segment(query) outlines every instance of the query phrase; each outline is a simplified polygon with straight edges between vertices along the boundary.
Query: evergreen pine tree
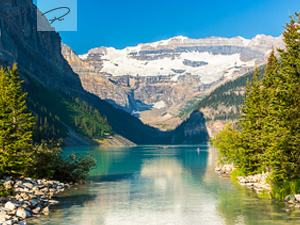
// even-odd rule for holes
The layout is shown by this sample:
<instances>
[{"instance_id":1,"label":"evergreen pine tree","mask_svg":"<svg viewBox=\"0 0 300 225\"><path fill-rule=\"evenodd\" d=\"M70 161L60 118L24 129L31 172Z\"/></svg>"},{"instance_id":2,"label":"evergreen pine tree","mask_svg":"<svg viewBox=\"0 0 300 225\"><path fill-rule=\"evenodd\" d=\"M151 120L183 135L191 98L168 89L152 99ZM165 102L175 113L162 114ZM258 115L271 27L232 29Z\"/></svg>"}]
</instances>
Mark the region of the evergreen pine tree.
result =
<instances>
[{"instance_id":1,"label":"evergreen pine tree","mask_svg":"<svg viewBox=\"0 0 300 225\"><path fill-rule=\"evenodd\" d=\"M268 61L263 78L262 77L261 84L262 84L261 91L263 101L261 102L262 106L262 129L261 136L263 153L261 160L263 167L269 167L273 165L272 160L278 157L278 155L274 153L274 141L278 135L278 131L275 116L277 112L278 108L278 99L276 93L278 88L279 82L279 62L275 54L274 48L272 49Z\"/></svg>"},{"instance_id":2,"label":"evergreen pine tree","mask_svg":"<svg viewBox=\"0 0 300 225\"><path fill-rule=\"evenodd\" d=\"M240 169L247 174L260 172L262 168L261 165L261 156L263 153L262 142L261 137L262 127L262 123L263 117L261 103L263 101L261 92L260 83L258 77L259 75L256 67L254 75L253 83L247 82L246 92L246 96L244 100L245 104L243 106L241 110L242 114L242 119L240 119L239 124L241 134L241 138L243 149L243 156L241 160L242 161Z\"/></svg>"},{"instance_id":3,"label":"evergreen pine tree","mask_svg":"<svg viewBox=\"0 0 300 225\"><path fill-rule=\"evenodd\" d=\"M5 71L1 67L0 74L0 91L1 95L0 102L0 164L0 174L22 174L27 164L30 160L32 149L32 133L31 129L33 125L33 117L28 111L25 103L27 94L22 93L21 82L17 71L17 67L15 64L11 70Z\"/></svg>"},{"instance_id":4,"label":"evergreen pine tree","mask_svg":"<svg viewBox=\"0 0 300 225\"><path fill-rule=\"evenodd\" d=\"M272 177L273 181L279 189L287 182L299 182L300 178L300 73L300 14L296 13L285 26L286 29L283 34L285 45L285 49L279 49L279 59L276 58L274 49L270 55L264 76L259 83L256 70L253 83L247 82L245 104L241 110L242 114L242 118L239 122L239 129L231 130L227 126L217 137L214 141L220 149L220 152L223 157L238 162L238 166L244 173L258 173L266 167L272 166ZM235 142L229 141L233 133L239 131ZM231 151L237 151L242 154L235 154ZM240 147L236 148L238 140L240 143ZM233 146L232 150L226 146Z\"/></svg>"},{"instance_id":5,"label":"evergreen pine tree","mask_svg":"<svg viewBox=\"0 0 300 225\"><path fill-rule=\"evenodd\" d=\"M276 87L275 98L275 103L273 108L274 118L274 125L277 134L273 141L273 149L269 150L273 153L272 161L271 163L275 166L274 175L279 183L285 180L292 180L300 178L300 111L300 41L300 25L299 14L295 12L295 17L291 17L290 22L285 25L286 30L283 33L284 41L286 45L284 49L279 49L280 57L280 70L277 79L278 79L278 83Z\"/></svg>"}]
</instances>

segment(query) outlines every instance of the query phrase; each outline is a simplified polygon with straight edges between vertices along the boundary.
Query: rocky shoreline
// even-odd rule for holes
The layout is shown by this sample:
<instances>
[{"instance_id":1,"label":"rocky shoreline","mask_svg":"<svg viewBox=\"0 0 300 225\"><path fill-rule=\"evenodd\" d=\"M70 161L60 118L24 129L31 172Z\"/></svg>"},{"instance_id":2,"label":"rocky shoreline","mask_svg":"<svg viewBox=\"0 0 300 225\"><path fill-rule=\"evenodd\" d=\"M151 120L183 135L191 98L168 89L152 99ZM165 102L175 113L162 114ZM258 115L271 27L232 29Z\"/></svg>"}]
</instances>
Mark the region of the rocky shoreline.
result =
<instances>
[{"instance_id":1,"label":"rocky shoreline","mask_svg":"<svg viewBox=\"0 0 300 225\"><path fill-rule=\"evenodd\" d=\"M64 183L57 181L42 179L22 178L18 180L13 179L8 177L4 180L0 180L1 184L8 194L8 197L0 197L0 225L23 224L27 224L26 219L34 217L39 217L41 214L48 215L52 206L60 202L54 199L58 193L62 192L66 189L72 188L72 184Z\"/></svg>"},{"instance_id":2,"label":"rocky shoreline","mask_svg":"<svg viewBox=\"0 0 300 225\"><path fill-rule=\"evenodd\" d=\"M240 176L236 177L236 181L241 185L246 187L254 189L257 193L261 193L263 190L270 194L271 190L271 185L266 182L268 175L269 177L269 172L262 172L262 174L251 175L247 176ZM292 207L296 207L294 208L300 209L300 194L297 194L293 195L287 195L284 200L285 204L285 206ZM222 165L224 166L217 167L216 166L215 171L221 174L229 177L232 172L236 169L231 165ZM281 210L288 213L292 210L289 208L287 209L286 209ZM275 201L277 200L272 200Z\"/></svg>"},{"instance_id":3,"label":"rocky shoreline","mask_svg":"<svg viewBox=\"0 0 300 225\"><path fill-rule=\"evenodd\" d=\"M268 172L262 172L262 174L251 175L247 176L240 176L236 177L236 180L240 185L245 186L248 188L252 188L258 193L262 192L264 190L268 192L268 194L271 190L271 185L266 182L267 178L269 174ZM220 167L216 167L215 170L216 171L222 174L230 175L235 169L232 165L224 165Z\"/></svg>"}]
</instances>

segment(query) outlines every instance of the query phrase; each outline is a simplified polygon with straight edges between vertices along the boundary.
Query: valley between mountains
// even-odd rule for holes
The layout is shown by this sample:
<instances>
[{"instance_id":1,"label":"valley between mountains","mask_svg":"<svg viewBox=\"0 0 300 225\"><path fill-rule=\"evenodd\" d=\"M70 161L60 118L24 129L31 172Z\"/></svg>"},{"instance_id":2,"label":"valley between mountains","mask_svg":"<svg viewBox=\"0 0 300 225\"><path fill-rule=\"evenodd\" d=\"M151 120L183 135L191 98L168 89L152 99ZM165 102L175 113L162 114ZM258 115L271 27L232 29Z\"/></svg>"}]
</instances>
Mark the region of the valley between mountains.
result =
<instances>
[{"instance_id":1,"label":"valley between mountains","mask_svg":"<svg viewBox=\"0 0 300 225\"><path fill-rule=\"evenodd\" d=\"M100 143L106 145L159 144L189 144L206 142L217 131L222 128L227 119L237 119L238 109L243 100L243 87L247 81L242 77L250 77L254 67L264 65L272 48L283 47L282 37L258 35L250 40L239 37L229 38L213 37L202 39L195 39L179 36L152 43L146 43L122 49L116 49L112 47L101 47L92 49L83 55L78 55L68 46L62 43L60 35L56 32L37 32L36 27L36 6L29 0L24 0L16 5L13 0L0 0L1 5L0 10L0 64L5 67L17 62L23 82L24 89L28 94L28 106L38 122L37 129L42 131L36 139L48 137L56 139L62 138L65 145L87 145ZM48 22L44 21L46 26L51 26ZM27 18L25 24L21 18Z\"/></svg>"},{"instance_id":2,"label":"valley between mountains","mask_svg":"<svg viewBox=\"0 0 300 225\"><path fill-rule=\"evenodd\" d=\"M282 37L275 38L271 36L259 35L250 40L241 37L227 38L214 37L202 39L192 39L180 36L152 43L147 43L132 47L128 47L119 50L112 47L101 47L92 49L83 55L78 55L68 46L62 43L62 54L79 77L85 90L94 94L118 108L123 110L138 118L144 123L164 131L173 130L188 118L193 111L198 102L222 84L237 79L258 66L265 64L268 56L272 48L283 47ZM223 127L224 121L212 119L213 110L207 106L203 111L206 119L210 120L206 125L210 136ZM226 107L220 103L220 113L227 114L237 114L238 108ZM185 134L193 135L203 129L196 126L185 127ZM240 89L236 95L243 94Z\"/></svg>"}]
</instances>

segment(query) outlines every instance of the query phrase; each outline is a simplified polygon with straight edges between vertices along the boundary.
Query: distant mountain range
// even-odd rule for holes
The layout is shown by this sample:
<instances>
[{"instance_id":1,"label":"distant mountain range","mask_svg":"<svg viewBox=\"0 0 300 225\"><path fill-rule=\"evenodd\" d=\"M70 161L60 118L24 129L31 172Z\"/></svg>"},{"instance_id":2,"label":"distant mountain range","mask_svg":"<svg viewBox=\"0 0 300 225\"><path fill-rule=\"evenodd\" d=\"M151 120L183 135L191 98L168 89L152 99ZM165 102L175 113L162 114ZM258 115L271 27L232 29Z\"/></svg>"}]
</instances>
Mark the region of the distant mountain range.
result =
<instances>
[{"instance_id":1,"label":"distant mountain range","mask_svg":"<svg viewBox=\"0 0 300 225\"><path fill-rule=\"evenodd\" d=\"M110 47L103 47L91 49L87 54L79 55L80 59L87 62L100 62L97 66L100 74L108 76L120 76L124 75L137 76L155 76L162 75L166 76L171 75L173 81L176 81L180 75L195 75L200 77L201 84L209 84L216 81L222 77L226 77L231 78L239 74L243 74L248 68L252 68L255 64L259 65L264 62L272 47L282 47L282 37L273 38L272 36L258 35L250 40L241 37L227 38L213 37L202 39L192 39L181 36L175 37L165 40L152 43L140 44L134 47L127 47L121 50Z\"/></svg>"},{"instance_id":2,"label":"distant mountain range","mask_svg":"<svg viewBox=\"0 0 300 225\"><path fill-rule=\"evenodd\" d=\"M260 65L264 64L272 48L283 47L282 37L275 37L263 35L258 35L250 40L241 37L227 38L214 37L202 39L192 39L180 36L152 43L140 44L134 47L127 47L120 50L110 47L100 47L89 50L87 54L77 56L67 45L62 45L62 53L73 69L79 76L85 89L117 107L135 115L145 123L163 130L173 129L181 123L186 117L182 112L193 103L207 95L215 88L228 80L232 80L253 69L255 65Z\"/></svg>"}]
</instances>

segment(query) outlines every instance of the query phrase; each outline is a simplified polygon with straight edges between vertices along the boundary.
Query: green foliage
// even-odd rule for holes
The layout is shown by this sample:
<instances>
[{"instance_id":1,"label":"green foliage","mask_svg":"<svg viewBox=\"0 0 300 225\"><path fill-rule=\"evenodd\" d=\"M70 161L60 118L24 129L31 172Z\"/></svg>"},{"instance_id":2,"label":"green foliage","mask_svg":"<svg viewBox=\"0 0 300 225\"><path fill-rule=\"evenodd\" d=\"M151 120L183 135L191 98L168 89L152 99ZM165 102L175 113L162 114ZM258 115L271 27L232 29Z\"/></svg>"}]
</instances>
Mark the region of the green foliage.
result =
<instances>
[{"instance_id":1,"label":"green foliage","mask_svg":"<svg viewBox=\"0 0 300 225\"><path fill-rule=\"evenodd\" d=\"M88 176L88 172L95 166L95 162L89 154L87 157L77 154L70 155L66 157L62 157L62 150L58 147L60 143L56 142L58 132L57 131L54 124L59 122L58 116L52 116L51 112L48 113L46 109L37 104L33 105L33 100L29 101L39 114L35 115L38 122L34 125L34 117L28 112L26 104L26 98L27 94L22 92L21 82L17 72L17 68L15 64L13 68L6 71L2 68L0 70L0 176L8 175L15 176L24 175L39 178L57 179L61 181L75 181L84 179ZM80 119L95 123L97 127L96 126L95 130L103 124L107 125L106 129L110 129L105 118L101 117L98 111L93 109L87 105L83 105L78 99L72 102L69 106L73 106L73 111L87 110L85 116L79 113L75 115L81 115ZM32 133L34 133L39 141L49 135L55 141L49 141L48 145L44 140L38 145L32 146ZM0 185L0 195L4 195L8 194L3 189L2 185ZM48 117L53 124L49 128ZM90 127L87 125L87 132ZM96 135L94 132L89 135Z\"/></svg>"},{"instance_id":2,"label":"green foliage","mask_svg":"<svg viewBox=\"0 0 300 225\"><path fill-rule=\"evenodd\" d=\"M84 136L94 139L103 139L107 135L112 135L113 133L112 129L105 116L101 115L98 110L78 98L72 98L45 85L27 74L25 75L27 82L23 86L25 90L30 94L27 103L29 108L36 116L36 124L34 127L34 134L33 138L35 142L40 143L44 140L53 140L58 141L59 139L67 137L68 126Z\"/></svg>"},{"instance_id":3,"label":"green foliage","mask_svg":"<svg viewBox=\"0 0 300 225\"><path fill-rule=\"evenodd\" d=\"M90 170L96 166L95 161L91 155L85 156L81 154L73 154L66 157L62 156L62 150L59 146L59 143L50 142L48 143L43 141L40 145L35 145L33 159L30 164L27 164L26 175L37 178L45 178L58 180L63 181L74 182L80 180L86 179Z\"/></svg>"},{"instance_id":4,"label":"green foliage","mask_svg":"<svg viewBox=\"0 0 300 225\"><path fill-rule=\"evenodd\" d=\"M77 97L72 103L74 103L70 106L75 112L79 112L74 117L74 118L76 129L80 129L80 132L84 135L88 136L94 139L102 139L107 135L112 135L113 133L111 126L109 125L106 117L101 116L101 115L98 110L95 109L89 105L85 102L81 102Z\"/></svg>"},{"instance_id":5,"label":"green foliage","mask_svg":"<svg viewBox=\"0 0 300 225\"><path fill-rule=\"evenodd\" d=\"M299 192L300 168L300 87L300 62L299 58L300 52L300 22L299 15L297 12L286 25L286 29L283 33L285 44L286 42L285 50L279 49L280 61L276 58L274 50L270 54L264 75L260 81L258 78L258 71L255 72L253 81L247 83L246 94L241 112L241 118L238 122L238 127L233 129L227 128L216 137L213 141L218 147L223 159L230 162L234 162L238 167L242 171L246 174L251 174L260 173L266 167L272 167L272 174L270 180L272 184L272 198L281 199L288 194Z\"/></svg>"},{"instance_id":6,"label":"green foliage","mask_svg":"<svg viewBox=\"0 0 300 225\"><path fill-rule=\"evenodd\" d=\"M238 184L237 180L235 179L240 176L245 176L246 174L242 171L238 169L235 169L230 175L231 177L231 181L232 179L233 183Z\"/></svg>"},{"instance_id":7,"label":"green foliage","mask_svg":"<svg viewBox=\"0 0 300 225\"><path fill-rule=\"evenodd\" d=\"M259 173L263 170L264 166L261 162L261 156L263 152L261 139L262 135L262 123L263 118L262 111L262 102L264 101L261 94L260 83L258 79L258 74L257 69L254 74L253 82L247 82L245 102L241 110L242 116L238 123L239 129L240 138L239 142L241 145L242 152L240 164L238 166L247 174L253 174Z\"/></svg>"},{"instance_id":8,"label":"green foliage","mask_svg":"<svg viewBox=\"0 0 300 225\"><path fill-rule=\"evenodd\" d=\"M269 175L266 181L270 184L272 189L270 194L271 196L271 198L279 200L284 200L286 196L291 195L293 196L300 193L300 180L286 180L282 182L276 182L276 175L273 173Z\"/></svg>"},{"instance_id":9,"label":"green foliage","mask_svg":"<svg viewBox=\"0 0 300 225\"><path fill-rule=\"evenodd\" d=\"M128 113L122 110L116 108L107 102L90 93L86 92L79 93L73 92L71 98L70 93L64 93L58 90L38 79L38 77L26 73L22 73L22 77L27 81L23 83L23 88L28 94L28 108L36 115L43 117L47 116L47 121L50 127L54 124L55 131L59 130L58 138L64 138L68 136L68 127L70 127L81 134L96 140L97 137L90 137L91 133L99 134L99 130L103 131L103 135L110 134L114 131L137 144L163 143L169 138L158 134L163 134L156 129L142 123L139 119L132 116ZM104 123L99 126L99 121L93 116L86 114L85 109L86 106L82 107L79 105L84 104L90 106L99 112L105 123ZM85 130L76 125L75 118L85 118L86 121L87 129ZM92 131L94 121L97 121L97 131L98 132ZM40 115L41 107L46 109L45 115ZM55 117L59 118L59 121L53 121L50 117L54 118ZM80 104L75 101L77 96L80 100ZM37 138L39 143L42 141ZM104 121L107 117L107 123ZM85 127L83 123L81 127Z\"/></svg>"},{"instance_id":10,"label":"green foliage","mask_svg":"<svg viewBox=\"0 0 300 225\"><path fill-rule=\"evenodd\" d=\"M239 106L244 102L243 99L246 96L242 94L235 94L235 92L243 91L247 83L247 81L252 82L253 78L254 72L251 71L240 77L232 81L227 82L223 84L217 88L202 100L200 101L199 102L195 108L195 110L199 110L200 108L211 107L215 108L220 104L222 104L226 106ZM264 66L262 66L258 68L258 73L263 74L264 72ZM259 80L261 77L260 75Z\"/></svg>"},{"instance_id":11,"label":"green foliage","mask_svg":"<svg viewBox=\"0 0 300 225\"><path fill-rule=\"evenodd\" d=\"M186 103L182 109L181 107L178 117L182 119L186 119L195 109L195 107L198 103L200 101L205 97L201 96L197 96L195 97L191 100Z\"/></svg>"},{"instance_id":12,"label":"green foliage","mask_svg":"<svg viewBox=\"0 0 300 225\"><path fill-rule=\"evenodd\" d=\"M53 117L51 113L47 113L47 109L43 107L39 107L42 109L35 116L35 123L33 127L33 142L36 143L40 143L44 140L51 140L58 141L62 138L67 136L67 129L63 126L59 125L61 124L60 118L56 115L54 116ZM60 130L60 127L62 127L62 130Z\"/></svg>"},{"instance_id":13,"label":"green foliage","mask_svg":"<svg viewBox=\"0 0 300 225\"><path fill-rule=\"evenodd\" d=\"M291 181L290 183L289 181L290 190L290 194L293 195L298 194L300 190L300 182L295 181Z\"/></svg>"},{"instance_id":14,"label":"green foliage","mask_svg":"<svg viewBox=\"0 0 300 225\"><path fill-rule=\"evenodd\" d=\"M283 34L286 45L286 50L279 50L280 58L279 62L274 56L271 55L268 63L269 65L268 76L271 77L271 84L267 83L266 91L269 93L268 101L265 108L267 117L264 122L264 138L269 141L266 146L265 159L267 159L269 164L273 166L274 170L273 174L276 184L280 186L287 181L296 181L300 179L300 148L299 150L300 142L300 87L299 89L300 75L299 71L300 67L299 57L300 51L300 39L299 14L296 13L295 17L291 17L290 23L286 24L286 29Z\"/></svg>"},{"instance_id":15,"label":"green foliage","mask_svg":"<svg viewBox=\"0 0 300 225\"><path fill-rule=\"evenodd\" d=\"M242 171L238 169L236 169L230 174L232 179L236 180L237 177L241 176L245 176L246 174Z\"/></svg>"},{"instance_id":16,"label":"green foliage","mask_svg":"<svg viewBox=\"0 0 300 225\"><path fill-rule=\"evenodd\" d=\"M206 121L215 120L233 120L239 118L241 105L244 104L244 100L245 96L244 92L247 81L252 82L253 80L254 72L251 71L240 77L232 81L227 82L221 85L208 95L198 102L194 109L195 110L200 110L204 108L210 108L214 109L212 118L206 118ZM217 112L219 106L231 107L231 110L228 112L223 111ZM264 66L258 67L258 73L261 74L257 79L261 79L264 72Z\"/></svg>"},{"instance_id":17,"label":"green foliage","mask_svg":"<svg viewBox=\"0 0 300 225\"><path fill-rule=\"evenodd\" d=\"M240 158L240 144L238 140L240 139L239 135L240 135L238 131L235 129L231 123L228 123L222 131L215 136L217 137L211 140L214 146L216 146L219 152L218 159L219 163L224 164L238 163L235 160Z\"/></svg>"},{"instance_id":18,"label":"green foliage","mask_svg":"<svg viewBox=\"0 0 300 225\"><path fill-rule=\"evenodd\" d=\"M294 189L296 188L295 183L294 181L286 181L280 184L274 184L274 186L272 186L272 189L270 194L272 199L283 200L285 199L285 197L291 194L296 192L299 193L299 187L298 189Z\"/></svg>"},{"instance_id":19,"label":"green foliage","mask_svg":"<svg viewBox=\"0 0 300 225\"><path fill-rule=\"evenodd\" d=\"M0 183L0 196L2 196L7 197L8 195L8 193L6 191L5 186L4 188L3 183Z\"/></svg>"},{"instance_id":20,"label":"green foliage","mask_svg":"<svg viewBox=\"0 0 300 225\"><path fill-rule=\"evenodd\" d=\"M82 154L73 154L71 155L66 156L68 157L62 158L60 159L60 163L56 170L56 172L54 176L54 179L69 181L75 181L87 179L89 171L96 167L96 165L95 161L92 156L92 155L85 156Z\"/></svg>"},{"instance_id":21,"label":"green foliage","mask_svg":"<svg viewBox=\"0 0 300 225\"><path fill-rule=\"evenodd\" d=\"M2 67L0 70L0 175L21 175L26 167L26 164L30 162L32 154L32 140L31 142L32 133L31 129L34 123L32 115L28 111L25 103L27 94L22 92L21 83L18 74L16 65L6 71Z\"/></svg>"}]
</instances>

